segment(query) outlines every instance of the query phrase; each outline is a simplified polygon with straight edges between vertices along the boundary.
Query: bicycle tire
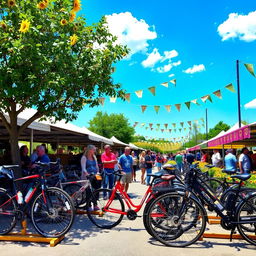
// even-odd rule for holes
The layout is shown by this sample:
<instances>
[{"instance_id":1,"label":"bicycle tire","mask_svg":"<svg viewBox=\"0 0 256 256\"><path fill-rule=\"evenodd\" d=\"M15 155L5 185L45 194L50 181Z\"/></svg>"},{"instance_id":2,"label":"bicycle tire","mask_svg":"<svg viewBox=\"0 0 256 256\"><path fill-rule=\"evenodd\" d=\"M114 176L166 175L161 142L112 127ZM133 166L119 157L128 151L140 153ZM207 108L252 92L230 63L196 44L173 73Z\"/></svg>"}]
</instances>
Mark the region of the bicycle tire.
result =
<instances>
[{"instance_id":1,"label":"bicycle tire","mask_svg":"<svg viewBox=\"0 0 256 256\"><path fill-rule=\"evenodd\" d=\"M206 218L204 214L204 210L198 201L190 197L184 201L184 196L177 193L167 193L156 198L151 204L149 208L146 220L146 224L150 230L150 234L153 234L153 237L164 245L172 247L185 247L190 245L196 242L202 235L205 229L206 225ZM192 234L194 228L194 237L187 241L187 233ZM191 209L191 204L197 210L190 213L188 211L188 205ZM177 215L181 208L184 207L184 213L182 217ZM191 214L193 221L189 220ZM200 224L200 228L196 227ZM183 234L186 234L184 239Z\"/></svg>"},{"instance_id":2,"label":"bicycle tire","mask_svg":"<svg viewBox=\"0 0 256 256\"><path fill-rule=\"evenodd\" d=\"M31 219L33 224L35 228L38 233L45 237L60 237L66 234L70 229L74 221L75 214L73 201L70 197L66 192L59 188L53 187L45 189L44 194L40 192L33 201L31 209ZM44 198L46 199L46 203L44 202Z\"/></svg>"},{"instance_id":3,"label":"bicycle tire","mask_svg":"<svg viewBox=\"0 0 256 256\"><path fill-rule=\"evenodd\" d=\"M71 198L72 198L74 205L75 208L84 208L82 207L86 205L86 199L85 192L81 192L81 194L79 191L81 187L81 185L77 184L65 184L67 185L63 186L63 190L68 193Z\"/></svg>"},{"instance_id":4,"label":"bicycle tire","mask_svg":"<svg viewBox=\"0 0 256 256\"><path fill-rule=\"evenodd\" d=\"M153 238L153 234L150 229L148 225L147 226L147 221L146 221L148 213L148 210L151 204L155 199L156 198L152 198L145 206L143 213L143 223L146 230Z\"/></svg>"},{"instance_id":5,"label":"bicycle tire","mask_svg":"<svg viewBox=\"0 0 256 256\"><path fill-rule=\"evenodd\" d=\"M17 221L16 212L17 214L17 204L15 200L16 199L11 199L12 197L5 189L1 188L0 189L0 206L2 206L0 209L0 235L4 235L7 234L12 231L12 230L15 226ZM8 204L4 204L9 200L10 200Z\"/></svg>"},{"instance_id":6,"label":"bicycle tire","mask_svg":"<svg viewBox=\"0 0 256 256\"><path fill-rule=\"evenodd\" d=\"M256 236L255 235L256 231L256 195L254 194L250 196L245 200L239 204L236 217L237 219L238 225L237 223L237 228L240 234L245 240L251 244L256 245L256 240L252 235ZM238 223L243 220L243 216L244 220L248 221L248 224L244 223ZM244 216L243 211L246 215ZM251 220L249 219L251 216Z\"/></svg>"},{"instance_id":7,"label":"bicycle tire","mask_svg":"<svg viewBox=\"0 0 256 256\"><path fill-rule=\"evenodd\" d=\"M124 215L117 213L113 213L107 212L103 209L108 201L108 198L111 194L112 190L108 189L98 189L94 191L93 191L91 196L88 200L87 205L87 214L92 223L98 227L104 229L110 229L118 225L122 220L124 216ZM116 193L115 198L111 203L109 208L124 212L125 211L125 207L122 199L120 195ZM91 208L93 204L95 207L96 205L101 209L98 211L90 211L90 206ZM107 197L107 199L104 198ZM117 216L116 218L114 217Z\"/></svg>"}]
</instances>

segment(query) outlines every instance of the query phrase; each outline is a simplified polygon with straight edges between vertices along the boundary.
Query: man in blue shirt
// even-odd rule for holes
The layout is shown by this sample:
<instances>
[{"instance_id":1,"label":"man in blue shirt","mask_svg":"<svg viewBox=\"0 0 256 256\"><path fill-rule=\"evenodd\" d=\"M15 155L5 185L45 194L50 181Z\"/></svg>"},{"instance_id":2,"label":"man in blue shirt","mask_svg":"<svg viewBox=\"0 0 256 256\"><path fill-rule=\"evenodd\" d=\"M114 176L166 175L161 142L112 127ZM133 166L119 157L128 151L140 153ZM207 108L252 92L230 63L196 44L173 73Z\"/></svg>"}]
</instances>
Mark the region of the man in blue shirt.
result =
<instances>
[{"instance_id":1,"label":"man in blue shirt","mask_svg":"<svg viewBox=\"0 0 256 256\"><path fill-rule=\"evenodd\" d=\"M229 149L226 151L226 155L224 159L225 165L225 169L231 171L236 171L237 169L237 160L235 154L234 156L234 151L233 149Z\"/></svg>"},{"instance_id":2,"label":"man in blue shirt","mask_svg":"<svg viewBox=\"0 0 256 256\"><path fill-rule=\"evenodd\" d=\"M122 182L124 185L125 191L127 192L129 187L129 183L133 182L132 181L132 178L133 162L132 156L130 154L131 150L128 146L127 148L126 146L124 154L119 158L119 163L125 175L122 178Z\"/></svg>"}]
</instances>

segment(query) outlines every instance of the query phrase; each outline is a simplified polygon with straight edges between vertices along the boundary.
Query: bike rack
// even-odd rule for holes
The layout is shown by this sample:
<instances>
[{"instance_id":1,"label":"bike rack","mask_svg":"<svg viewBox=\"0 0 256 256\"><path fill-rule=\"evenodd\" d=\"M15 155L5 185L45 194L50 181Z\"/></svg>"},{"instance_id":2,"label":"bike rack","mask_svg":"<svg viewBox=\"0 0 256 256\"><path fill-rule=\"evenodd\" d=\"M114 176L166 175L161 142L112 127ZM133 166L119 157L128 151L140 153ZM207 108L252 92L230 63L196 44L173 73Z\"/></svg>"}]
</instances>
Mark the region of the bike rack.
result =
<instances>
[{"instance_id":1,"label":"bike rack","mask_svg":"<svg viewBox=\"0 0 256 256\"><path fill-rule=\"evenodd\" d=\"M23 220L21 224L22 225L22 229L20 233L8 233L10 234L0 236L0 241L13 241L26 242L45 243L49 243L51 248L55 246L63 240L65 236L62 236L58 238L52 238L42 237L41 235L37 234L35 234L27 233L27 221L25 220Z\"/></svg>"},{"instance_id":2,"label":"bike rack","mask_svg":"<svg viewBox=\"0 0 256 256\"><path fill-rule=\"evenodd\" d=\"M208 216L208 221L209 225L217 224L221 224L220 223L221 218L218 216Z\"/></svg>"}]
</instances>

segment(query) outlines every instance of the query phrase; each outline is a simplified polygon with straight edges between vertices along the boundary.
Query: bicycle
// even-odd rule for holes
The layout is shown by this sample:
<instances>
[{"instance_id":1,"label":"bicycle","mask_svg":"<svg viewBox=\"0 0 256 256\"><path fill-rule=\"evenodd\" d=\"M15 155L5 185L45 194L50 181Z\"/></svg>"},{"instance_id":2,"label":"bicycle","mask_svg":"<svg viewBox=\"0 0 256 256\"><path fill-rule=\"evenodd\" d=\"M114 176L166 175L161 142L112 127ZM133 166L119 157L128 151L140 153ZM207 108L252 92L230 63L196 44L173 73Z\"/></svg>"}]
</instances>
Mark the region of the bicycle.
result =
<instances>
[{"instance_id":1,"label":"bicycle","mask_svg":"<svg viewBox=\"0 0 256 256\"><path fill-rule=\"evenodd\" d=\"M122 175L119 170L113 173L117 176L115 187L112 190L108 189L98 189L93 192L91 197L88 201L87 210L92 204L96 204L101 209L95 213L88 210L87 214L89 218L93 224L100 228L110 229L114 227L120 223L125 215L130 220L134 220L138 217L137 212L139 212L146 201L146 205L158 195L158 190L153 191L152 187L154 182L158 177L168 182L174 179L176 175L163 175L163 173L149 174L153 178L144 195L140 203L137 205L132 201L128 194L124 191L124 187L121 183L121 179ZM125 211L125 203L129 210ZM169 185L166 190L170 191Z\"/></svg>"},{"instance_id":2,"label":"bicycle","mask_svg":"<svg viewBox=\"0 0 256 256\"><path fill-rule=\"evenodd\" d=\"M220 200L216 197L211 189L203 179L201 171L194 165L186 176L186 183L187 187L185 191L180 190L160 196L153 201L148 209L146 221L151 232L156 239L167 246L178 247L184 247L194 243L203 235L206 225L207 217L207 213L200 201L211 207L221 219L221 227L227 230L231 230L231 239L236 229L245 240L254 245L256 245L255 235L256 229L256 193L248 193L237 205L237 202L242 185L242 183L250 178L251 174L237 174L230 177L240 179L238 188L228 207L222 204ZM162 225L156 225L159 221Z\"/></svg>"},{"instance_id":3,"label":"bicycle","mask_svg":"<svg viewBox=\"0 0 256 256\"><path fill-rule=\"evenodd\" d=\"M0 168L0 174L9 180L12 186L11 190L7 191L6 189L0 188L0 234L3 235L9 233L15 226L18 220L24 220L29 211L32 223L38 233L45 237L59 237L65 235L70 229L73 223L75 214L73 202L67 193L59 188L48 188L45 183L45 172L48 168L48 164L40 163L36 163L37 165L38 174L34 174L26 177L15 179L12 169L18 166L4 166ZM26 195L24 202L23 202L20 190L17 194L15 183L20 181L25 182L31 181L30 188Z\"/></svg>"}]
</instances>

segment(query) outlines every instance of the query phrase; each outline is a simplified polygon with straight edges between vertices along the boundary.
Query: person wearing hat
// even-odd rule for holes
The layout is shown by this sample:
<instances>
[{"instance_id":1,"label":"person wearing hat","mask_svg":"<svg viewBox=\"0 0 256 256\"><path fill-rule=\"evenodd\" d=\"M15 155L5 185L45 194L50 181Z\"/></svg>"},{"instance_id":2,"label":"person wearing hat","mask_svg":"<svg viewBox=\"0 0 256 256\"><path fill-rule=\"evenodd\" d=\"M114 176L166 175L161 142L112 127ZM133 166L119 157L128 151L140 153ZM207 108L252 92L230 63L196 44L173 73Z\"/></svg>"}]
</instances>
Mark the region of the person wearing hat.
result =
<instances>
[{"instance_id":1,"label":"person wearing hat","mask_svg":"<svg viewBox=\"0 0 256 256\"><path fill-rule=\"evenodd\" d=\"M225 167L226 170L232 171L236 171L237 169L237 160L235 154L234 156L234 151L233 149L229 149L226 151L226 155L224 159Z\"/></svg>"}]
</instances>

